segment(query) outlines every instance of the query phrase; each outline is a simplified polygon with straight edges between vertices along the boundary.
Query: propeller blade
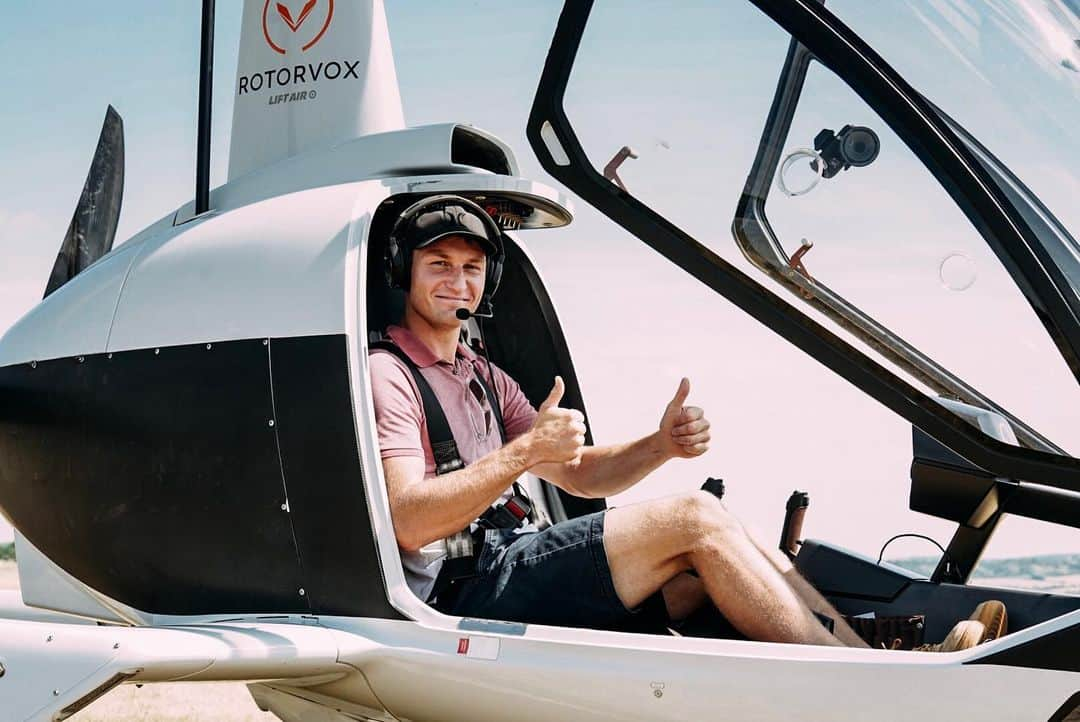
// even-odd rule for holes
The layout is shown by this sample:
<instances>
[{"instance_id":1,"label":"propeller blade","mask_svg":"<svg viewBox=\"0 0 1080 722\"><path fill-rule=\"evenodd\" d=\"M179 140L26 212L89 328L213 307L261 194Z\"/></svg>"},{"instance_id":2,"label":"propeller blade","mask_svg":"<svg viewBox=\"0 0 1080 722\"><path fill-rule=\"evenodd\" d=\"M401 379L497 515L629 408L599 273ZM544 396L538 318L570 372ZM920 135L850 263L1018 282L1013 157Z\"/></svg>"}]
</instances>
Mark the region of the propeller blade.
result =
<instances>
[{"instance_id":1,"label":"propeller blade","mask_svg":"<svg viewBox=\"0 0 1080 722\"><path fill-rule=\"evenodd\" d=\"M107 111L93 160L79 201L50 276L44 295L47 297L101 257L111 250L117 228L123 192L124 160L123 121L111 104Z\"/></svg>"}]
</instances>

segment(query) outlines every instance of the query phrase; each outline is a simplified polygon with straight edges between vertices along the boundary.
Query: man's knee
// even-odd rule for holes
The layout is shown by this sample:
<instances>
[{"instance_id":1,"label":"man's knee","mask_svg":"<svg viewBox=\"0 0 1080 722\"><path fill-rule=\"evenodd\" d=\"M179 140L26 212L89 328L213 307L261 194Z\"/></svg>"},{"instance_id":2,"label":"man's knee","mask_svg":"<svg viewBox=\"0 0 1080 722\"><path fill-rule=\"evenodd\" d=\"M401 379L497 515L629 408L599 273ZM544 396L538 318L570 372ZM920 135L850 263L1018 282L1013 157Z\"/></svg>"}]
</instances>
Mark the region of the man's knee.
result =
<instances>
[{"instance_id":1,"label":"man's knee","mask_svg":"<svg viewBox=\"0 0 1080 722\"><path fill-rule=\"evenodd\" d=\"M655 545L663 550L664 559L681 558L688 569L691 565L689 555L706 546L713 547L729 545L735 535L744 533L740 524L723 506L714 495L701 491L695 491L675 496L646 502L634 509L627 508L628 525L615 523L622 518L618 509L613 510L605 524L605 541L617 539L636 547L642 544ZM612 546L617 549L620 543L616 542Z\"/></svg>"},{"instance_id":2,"label":"man's knee","mask_svg":"<svg viewBox=\"0 0 1080 722\"><path fill-rule=\"evenodd\" d=\"M679 497L678 502L681 519L679 527L686 533L688 552L696 551L705 547L712 548L727 546L732 537L743 534L742 526L713 494L702 491L694 491Z\"/></svg>"},{"instance_id":3,"label":"man's knee","mask_svg":"<svg viewBox=\"0 0 1080 722\"><path fill-rule=\"evenodd\" d=\"M723 505L717 497L709 492L698 490L686 494L680 497L684 512L693 525L700 528L702 532L711 532L730 533L741 530L741 526L729 511Z\"/></svg>"}]
</instances>

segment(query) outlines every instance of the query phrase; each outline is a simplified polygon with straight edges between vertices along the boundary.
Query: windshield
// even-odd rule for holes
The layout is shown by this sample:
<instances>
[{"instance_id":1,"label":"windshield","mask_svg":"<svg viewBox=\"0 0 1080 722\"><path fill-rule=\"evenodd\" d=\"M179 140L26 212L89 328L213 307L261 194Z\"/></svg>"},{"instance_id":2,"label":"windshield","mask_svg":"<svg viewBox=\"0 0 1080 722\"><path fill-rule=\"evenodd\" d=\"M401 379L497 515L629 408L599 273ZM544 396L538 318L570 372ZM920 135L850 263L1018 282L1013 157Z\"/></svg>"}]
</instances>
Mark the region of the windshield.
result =
<instances>
[{"instance_id":1,"label":"windshield","mask_svg":"<svg viewBox=\"0 0 1080 722\"><path fill-rule=\"evenodd\" d=\"M1076 132L1076 112L1080 98L1080 2L1073 0L901 0L885 3L867 3L856 0L829 0L827 7L871 45L918 90L979 141L1016 175L1074 235L1080 227L1080 136ZM1061 253L1056 254L1075 291L1080 288L1080 246L1068 235L1060 239ZM1049 245L1059 245L1059 239L1048 239Z\"/></svg>"},{"instance_id":2,"label":"windshield","mask_svg":"<svg viewBox=\"0 0 1080 722\"><path fill-rule=\"evenodd\" d=\"M566 111L595 170L734 265L799 298L798 307L852 340L865 352L932 396L952 397L999 411L1013 419L1020 444L1045 451L1080 451L1080 427L1074 422L1080 394L1074 377L1027 295L978 229L913 150L867 102L813 56L794 57L791 37L748 3L722 6L681 5L678 14L653 6L631 12L613 3L594 7L566 92ZM960 64L947 41L910 26L891 40L940 75ZM851 3L828 3L834 12L855 7L880 35L895 32L898 18L874 16L879 4ZM1042 224L1056 239L1046 246L1055 257L1076 255L1076 244L1063 230ZM619 48L634 47L616 76L591 72ZM757 216L738 205L764 169ZM798 91L785 100L776 86L802 62ZM1067 153L1054 165L1067 187L1076 190ZM1038 127L1007 136L1014 154L1020 138L1047 139ZM1073 70L1060 66L1070 77L1058 93L1075 92ZM986 52L989 64L1004 62L1006 52ZM1053 153L1036 156L1044 168ZM727 222L736 217L734 240ZM760 163L771 152L774 165ZM899 4L914 13L915 2ZM939 10L946 3L926 2Z\"/></svg>"},{"instance_id":3,"label":"windshield","mask_svg":"<svg viewBox=\"0 0 1080 722\"><path fill-rule=\"evenodd\" d=\"M1075 306L1080 294L1080 246L1068 228L1014 172L965 129L941 111L937 111L962 140L982 166L986 169L997 185L1020 211L1024 219L1036 234L1042 249L1051 262L1050 268L1060 273L1064 281L1060 286L1071 293L1070 301ZM1072 364L1074 373L1080 379L1080 361L1069 357L1067 351L1062 349Z\"/></svg>"},{"instance_id":4,"label":"windshield","mask_svg":"<svg viewBox=\"0 0 1080 722\"><path fill-rule=\"evenodd\" d=\"M1067 293L1074 315L1080 307L1080 246L1075 239L1080 226L1080 207L1074 202L1080 192L1080 137L1075 133L1077 103L1080 99L1080 3L1075 0L908 0L870 5L849 0L829 0L828 9L856 31L935 106L1024 215ZM1073 358L1074 373L1080 378L1080 362Z\"/></svg>"}]
</instances>

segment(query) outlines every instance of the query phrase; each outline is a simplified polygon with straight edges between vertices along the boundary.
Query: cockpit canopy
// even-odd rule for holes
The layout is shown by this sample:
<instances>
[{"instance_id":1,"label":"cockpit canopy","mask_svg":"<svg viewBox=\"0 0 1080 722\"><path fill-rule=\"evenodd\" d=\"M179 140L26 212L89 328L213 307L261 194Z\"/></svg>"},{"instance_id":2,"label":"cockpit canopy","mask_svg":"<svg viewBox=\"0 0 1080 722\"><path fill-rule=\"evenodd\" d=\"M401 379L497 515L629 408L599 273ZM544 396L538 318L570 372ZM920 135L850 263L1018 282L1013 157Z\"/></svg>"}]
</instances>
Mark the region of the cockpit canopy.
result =
<instances>
[{"instance_id":1,"label":"cockpit canopy","mask_svg":"<svg viewBox=\"0 0 1080 722\"><path fill-rule=\"evenodd\" d=\"M564 13L530 120L530 138L545 167L590 203L701 281L974 464L998 476L1080 492L1080 425L1075 424L1080 392L1080 246L1072 234L1080 225L1075 203L1080 145L1068 119L1080 93L1080 20L1074 7L1055 0L1028 4L911 2L869 4L840 0L824 4L757 1L630 10L601 4ZM952 400L997 414L1009 423L1015 442L994 438L955 410ZM593 72L629 46L618 75Z\"/></svg>"}]
</instances>

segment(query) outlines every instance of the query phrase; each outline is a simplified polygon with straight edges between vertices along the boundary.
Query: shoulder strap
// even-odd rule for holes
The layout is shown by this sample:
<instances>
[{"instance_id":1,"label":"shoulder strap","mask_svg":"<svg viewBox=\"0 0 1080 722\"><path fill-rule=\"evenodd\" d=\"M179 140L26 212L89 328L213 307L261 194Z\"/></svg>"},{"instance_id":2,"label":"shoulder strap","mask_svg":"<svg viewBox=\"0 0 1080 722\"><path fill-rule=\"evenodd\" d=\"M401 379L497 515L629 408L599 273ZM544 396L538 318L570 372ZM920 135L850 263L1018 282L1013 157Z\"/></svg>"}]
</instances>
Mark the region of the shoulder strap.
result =
<instances>
[{"instance_id":1,"label":"shoulder strap","mask_svg":"<svg viewBox=\"0 0 1080 722\"><path fill-rule=\"evenodd\" d=\"M484 392L492 409L495 421L500 434L501 441L504 445L507 440L503 415L497 397L481 374L477 372L474 366L474 375ZM490 374L490 362L487 362L489 372Z\"/></svg>"},{"instance_id":2,"label":"shoulder strap","mask_svg":"<svg viewBox=\"0 0 1080 722\"><path fill-rule=\"evenodd\" d=\"M427 429L436 465L436 474L441 475L464 467L450 427L442 407L432 388L408 355L394 343L385 340L369 344L369 350L383 350L394 354L410 371L419 390L427 421Z\"/></svg>"},{"instance_id":3,"label":"shoulder strap","mask_svg":"<svg viewBox=\"0 0 1080 722\"><path fill-rule=\"evenodd\" d=\"M498 400L492 389L479 373L475 373L476 378L485 392L493 412L503 445L507 442L504 420ZM514 493L522 500L526 502L524 506L527 510L527 518L533 522L537 521L535 506L516 479L513 484ZM490 371L490 362L485 357L485 361L489 364L488 368Z\"/></svg>"}]
</instances>

